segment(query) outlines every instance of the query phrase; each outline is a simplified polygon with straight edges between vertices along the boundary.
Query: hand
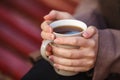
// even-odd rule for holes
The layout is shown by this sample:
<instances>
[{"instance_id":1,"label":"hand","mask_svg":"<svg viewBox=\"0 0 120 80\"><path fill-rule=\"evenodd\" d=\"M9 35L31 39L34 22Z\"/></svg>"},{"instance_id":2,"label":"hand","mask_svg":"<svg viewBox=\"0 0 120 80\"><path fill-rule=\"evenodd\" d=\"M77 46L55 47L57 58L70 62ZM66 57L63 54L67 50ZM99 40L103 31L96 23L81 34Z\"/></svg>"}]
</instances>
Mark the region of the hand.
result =
<instances>
[{"instance_id":1,"label":"hand","mask_svg":"<svg viewBox=\"0 0 120 80\"><path fill-rule=\"evenodd\" d=\"M55 42L58 44L71 44L76 46L77 45L81 47L78 49L68 49L70 50L55 47L51 48L50 46L47 51L47 55L50 55L51 55L52 56L48 57L54 62L54 65L56 68L70 71L81 72L87 71L94 67L95 62L96 60L96 56L98 44L98 34L97 29L89 27L83 34L83 37L67 38L55 39ZM52 30L50 26L49 27L49 23L50 23L55 20L57 19L61 19L74 18L71 15L65 12L63 12L52 10L49 14L44 17L45 21L43 22L41 26L42 30L41 35L43 39L47 39L54 40L54 35L52 34ZM56 56L52 55L51 54L51 52L52 48L53 50L56 54L54 54L58 56ZM62 53L61 52L66 54L64 55L59 55ZM57 40L61 40L59 41L57 43ZM70 41L71 39L71 43L69 43Z\"/></svg>"},{"instance_id":2,"label":"hand","mask_svg":"<svg viewBox=\"0 0 120 80\"><path fill-rule=\"evenodd\" d=\"M52 62L53 60L54 66L55 67L59 69L70 71L79 72L84 72L89 70L94 67L96 59L97 52L98 46L98 32L96 28L92 27L88 27L88 29L84 32L83 32L82 36L84 37L77 36L79 37L65 37L57 38L53 41L57 44L64 44L76 46L77 46L81 47L77 49L68 49L52 46L52 50L54 53L54 55L50 55L49 57Z\"/></svg>"},{"instance_id":3,"label":"hand","mask_svg":"<svg viewBox=\"0 0 120 80\"><path fill-rule=\"evenodd\" d=\"M49 25L52 21L62 19L73 19L72 15L68 14L70 13L64 12L53 10L51 11L50 12L50 13L45 16L44 17L45 21L41 24L41 29L42 29L41 33L41 37L44 39L51 40L53 40L55 36L52 34L53 30L52 29ZM48 57L51 53L50 54L51 48L52 47L48 47L47 50L46 54L47 54Z\"/></svg>"},{"instance_id":4,"label":"hand","mask_svg":"<svg viewBox=\"0 0 120 80\"><path fill-rule=\"evenodd\" d=\"M70 13L64 12L53 10L51 11L50 12L48 15L44 16L45 21L41 24L41 30L42 28L41 37L44 39L54 39L54 35L52 33L52 29L49 25L52 21L62 19L73 19L72 15L68 14Z\"/></svg>"}]
</instances>

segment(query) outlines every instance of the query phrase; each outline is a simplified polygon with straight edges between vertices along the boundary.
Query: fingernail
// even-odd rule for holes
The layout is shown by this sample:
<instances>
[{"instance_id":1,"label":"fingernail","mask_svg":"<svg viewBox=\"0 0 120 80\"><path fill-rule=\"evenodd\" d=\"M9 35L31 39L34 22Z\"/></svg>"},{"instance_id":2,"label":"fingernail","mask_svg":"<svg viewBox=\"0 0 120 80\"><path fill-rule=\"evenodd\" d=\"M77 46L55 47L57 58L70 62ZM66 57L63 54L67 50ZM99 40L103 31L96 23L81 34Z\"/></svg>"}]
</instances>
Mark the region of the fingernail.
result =
<instances>
[{"instance_id":1,"label":"fingernail","mask_svg":"<svg viewBox=\"0 0 120 80\"><path fill-rule=\"evenodd\" d=\"M88 37L89 35L86 31L85 32L84 31L82 35L84 36L82 37Z\"/></svg>"},{"instance_id":2,"label":"fingernail","mask_svg":"<svg viewBox=\"0 0 120 80\"><path fill-rule=\"evenodd\" d=\"M59 65L55 64L52 65L57 68L59 67Z\"/></svg>"},{"instance_id":3,"label":"fingernail","mask_svg":"<svg viewBox=\"0 0 120 80\"><path fill-rule=\"evenodd\" d=\"M46 19L48 16L49 15L46 15L42 18Z\"/></svg>"},{"instance_id":4,"label":"fingernail","mask_svg":"<svg viewBox=\"0 0 120 80\"><path fill-rule=\"evenodd\" d=\"M49 54L50 53L46 52L46 55L49 56Z\"/></svg>"},{"instance_id":5,"label":"fingernail","mask_svg":"<svg viewBox=\"0 0 120 80\"><path fill-rule=\"evenodd\" d=\"M53 56L49 56L49 58L53 63L54 61Z\"/></svg>"},{"instance_id":6,"label":"fingernail","mask_svg":"<svg viewBox=\"0 0 120 80\"><path fill-rule=\"evenodd\" d=\"M48 45L47 50L48 51L50 52L52 50L51 46Z\"/></svg>"}]
</instances>

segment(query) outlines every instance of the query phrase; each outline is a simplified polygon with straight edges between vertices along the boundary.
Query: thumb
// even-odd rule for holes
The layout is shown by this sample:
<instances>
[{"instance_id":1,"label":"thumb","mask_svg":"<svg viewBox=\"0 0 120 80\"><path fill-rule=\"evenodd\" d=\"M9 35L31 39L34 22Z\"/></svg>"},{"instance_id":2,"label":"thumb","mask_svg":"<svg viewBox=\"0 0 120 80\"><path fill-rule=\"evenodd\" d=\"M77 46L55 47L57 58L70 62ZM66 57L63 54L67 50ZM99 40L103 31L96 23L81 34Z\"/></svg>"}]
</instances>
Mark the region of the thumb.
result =
<instances>
[{"instance_id":1,"label":"thumb","mask_svg":"<svg viewBox=\"0 0 120 80\"><path fill-rule=\"evenodd\" d=\"M85 38L89 38L93 36L97 31L97 29L93 26L91 26L87 28L87 30L82 33L82 36Z\"/></svg>"}]
</instances>

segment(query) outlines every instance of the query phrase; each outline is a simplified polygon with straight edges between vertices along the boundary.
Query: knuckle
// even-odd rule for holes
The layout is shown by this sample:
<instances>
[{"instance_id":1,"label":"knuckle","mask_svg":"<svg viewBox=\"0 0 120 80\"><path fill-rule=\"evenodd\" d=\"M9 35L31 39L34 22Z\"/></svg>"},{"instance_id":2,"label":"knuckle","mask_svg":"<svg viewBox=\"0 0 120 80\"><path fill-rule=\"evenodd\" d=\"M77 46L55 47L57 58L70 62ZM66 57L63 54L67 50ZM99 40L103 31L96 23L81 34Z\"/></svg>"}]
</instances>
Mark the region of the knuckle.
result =
<instances>
[{"instance_id":1,"label":"knuckle","mask_svg":"<svg viewBox=\"0 0 120 80\"><path fill-rule=\"evenodd\" d=\"M54 63L60 63L62 61L57 58L55 56L54 59L52 59Z\"/></svg>"},{"instance_id":2,"label":"knuckle","mask_svg":"<svg viewBox=\"0 0 120 80\"><path fill-rule=\"evenodd\" d=\"M69 63L69 66L73 66L74 64L71 60Z\"/></svg>"},{"instance_id":3,"label":"knuckle","mask_svg":"<svg viewBox=\"0 0 120 80\"><path fill-rule=\"evenodd\" d=\"M74 54L71 50L70 53L68 55L69 58L73 58L74 56Z\"/></svg>"},{"instance_id":4,"label":"knuckle","mask_svg":"<svg viewBox=\"0 0 120 80\"><path fill-rule=\"evenodd\" d=\"M88 28L92 29L93 32L96 32L97 29L95 28L97 27L91 26Z\"/></svg>"},{"instance_id":5,"label":"knuckle","mask_svg":"<svg viewBox=\"0 0 120 80\"><path fill-rule=\"evenodd\" d=\"M96 43L95 40L91 39L90 42L91 47L95 47Z\"/></svg>"},{"instance_id":6,"label":"knuckle","mask_svg":"<svg viewBox=\"0 0 120 80\"><path fill-rule=\"evenodd\" d=\"M74 72L78 72L78 69L73 67L72 70Z\"/></svg>"},{"instance_id":7,"label":"knuckle","mask_svg":"<svg viewBox=\"0 0 120 80\"><path fill-rule=\"evenodd\" d=\"M66 15L71 15L67 12L63 11L63 13Z\"/></svg>"},{"instance_id":8,"label":"knuckle","mask_svg":"<svg viewBox=\"0 0 120 80\"><path fill-rule=\"evenodd\" d=\"M42 30L40 35L43 39L44 37L44 32Z\"/></svg>"},{"instance_id":9,"label":"knuckle","mask_svg":"<svg viewBox=\"0 0 120 80\"><path fill-rule=\"evenodd\" d=\"M88 71L88 68L84 67L80 67L78 70L79 72L83 72Z\"/></svg>"},{"instance_id":10,"label":"knuckle","mask_svg":"<svg viewBox=\"0 0 120 80\"><path fill-rule=\"evenodd\" d=\"M92 61L89 61L88 65L90 66L94 65L94 60L90 60Z\"/></svg>"},{"instance_id":11,"label":"knuckle","mask_svg":"<svg viewBox=\"0 0 120 80\"><path fill-rule=\"evenodd\" d=\"M89 69L93 68L94 64L95 61L91 61L88 63L88 67Z\"/></svg>"},{"instance_id":12,"label":"knuckle","mask_svg":"<svg viewBox=\"0 0 120 80\"><path fill-rule=\"evenodd\" d=\"M89 57L93 59L96 58L96 55L94 51L92 51L89 55Z\"/></svg>"},{"instance_id":13,"label":"knuckle","mask_svg":"<svg viewBox=\"0 0 120 80\"><path fill-rule=\"evenodd\" d=\"M88 71L92 68L88 67L84 70L87 71Z\"/></svg>"},{"instance_id":14,"label":"knuckle","mask_svg":"<svg viewBox=\"0 0 120 80\"><path fill-rule=\"evenodd\" d=\"M79 65L84 66L85 64L85 62L81 61L80 61L76 64L81 64Z\"/></svg>"},{"instance_id":15,"label":"knuckle","mask_svg":"<svg viewBox=\"0 0 120 80\"><path fill-rule=\"evenodd\" d=\"M70 13L64 12L62 13L66 14L68 14Z\"/></svg>"},{"instance_id":16,"label":"knuckle","mask_svg":"<svg viewBox=\"0 0 120 80\"><path fill-rule=\"evenodd\" d=\"M42 28L44 22L42 22L40 26Z\"/></svg>"},{"instance_id":17,"label":"knuckle","mask_svg":"<svg viewBox=\"0 0 120 80\"><path fill-rule=\"evenodd\" d=\"M83 67L79 67L77 71L75 72L85 72L85 69Z\"/></svg>"},{"instance_id":18,"label":"knuckle","mask_svg":"<svg viewBox=\"0 0 120 80\"><path fill-rule=\"evenodd\" d=\"M40 26L41 26L41 29L43 29L45 24L45 22L46 21L42 22Z\"/></svg>"},{"instance_id":19,"label":"knuckle","mask_svg":"<svg viewBox=\"0 0 120 80\"><path fill-rule=\"evenodd\" d=\"M73 39L71 42L72 45L78 44L79 40L78 42L78 39Z\"/></svg>"},{"instance_id":20,"label":"knuckle","mask_svg":"<svg viewBox=\"0 0 120 80\"><path fill-rule=\"evenodd\" d=\"M74 64L76 66L84 65L79 61L76 61Z\"/></svg>"},{"instance_id":21,"label":"knuckle","mask_svg":"<svg viewBox=\"0 0 120 80\"><path fill-rule=\"evenodd\" d=\"M93 68L90 66L86 66L88 67L84 67L83 70L84 71L88 71Z\"/></svg>"}]
</instances>

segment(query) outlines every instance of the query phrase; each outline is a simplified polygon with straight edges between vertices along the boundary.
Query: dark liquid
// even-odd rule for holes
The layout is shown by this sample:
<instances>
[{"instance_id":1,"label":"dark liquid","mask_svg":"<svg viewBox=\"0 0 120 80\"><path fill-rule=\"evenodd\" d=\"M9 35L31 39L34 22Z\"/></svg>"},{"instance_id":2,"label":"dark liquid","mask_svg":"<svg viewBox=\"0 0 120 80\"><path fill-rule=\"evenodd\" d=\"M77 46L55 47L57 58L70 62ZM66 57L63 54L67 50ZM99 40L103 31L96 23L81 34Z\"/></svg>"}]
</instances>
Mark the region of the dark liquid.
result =
<instances>
[{"instance_id":1,"label":"dark liquid","mask_svg":"<svg viewBox=\"0 0 120 80\"><path fill-rule=\"evenodd\" d=\"M60 26L58 27L53 29L54 32L61 34L75 34L80 32L84 30L80 28L75 26Z\"/></svg>"}]
</instances>

